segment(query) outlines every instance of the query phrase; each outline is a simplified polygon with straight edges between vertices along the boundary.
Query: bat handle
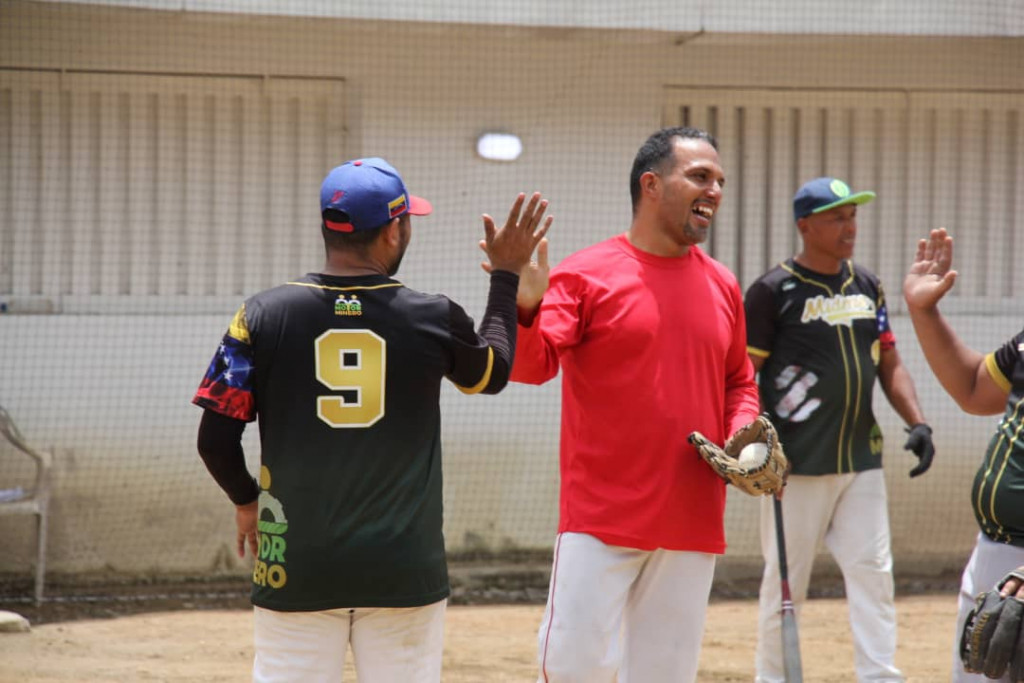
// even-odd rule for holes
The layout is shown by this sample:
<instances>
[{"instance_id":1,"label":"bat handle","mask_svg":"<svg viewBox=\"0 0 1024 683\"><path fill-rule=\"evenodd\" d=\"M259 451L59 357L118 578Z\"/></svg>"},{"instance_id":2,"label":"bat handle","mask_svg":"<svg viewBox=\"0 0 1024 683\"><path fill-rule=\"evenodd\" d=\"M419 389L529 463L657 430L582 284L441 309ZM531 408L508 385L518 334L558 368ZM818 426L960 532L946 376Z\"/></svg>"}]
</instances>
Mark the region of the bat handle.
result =
<instances>
[{"instance_id":1,"label":"bat handle","mask_svg":"<svg viewBox=\"0 0 1024 683\"><path fill-rule=\"evenodd\" d=\"M788 566L781 503L781 499L773 495L773 504L774 508L776 537L780 576L787 594L788 593ZM790 597L787 595L784 598Z\"/></svg>"},{"instance_id":2,"label":"bat handle","mask_svg":"<svg viewBox=\"0 0 1024 683\"><path fill-rule=\"evenodd\" d=\"M782 514L781 499L773 496L773 501L781 587L781 618L783 655L786 683L803 683L802 668L797 627L795 617L795 611L788 579L788 566Z\"/></svg>"}]
</instances>

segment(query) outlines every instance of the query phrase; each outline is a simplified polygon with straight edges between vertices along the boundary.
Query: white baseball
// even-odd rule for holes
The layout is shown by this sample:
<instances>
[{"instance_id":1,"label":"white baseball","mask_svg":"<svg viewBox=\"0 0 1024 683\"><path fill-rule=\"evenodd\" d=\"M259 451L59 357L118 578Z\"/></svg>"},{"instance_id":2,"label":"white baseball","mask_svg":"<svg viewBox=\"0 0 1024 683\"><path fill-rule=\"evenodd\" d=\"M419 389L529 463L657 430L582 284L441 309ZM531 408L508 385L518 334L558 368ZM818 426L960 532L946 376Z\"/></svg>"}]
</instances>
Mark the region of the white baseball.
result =
<instances>
[{"instance_id":1,"label":"white baseball","mask_svg":"<svg viewBox=\"0 0 1024 683\"><path fill-rule=\"evenodd\" d=\"M765 461L767 453L767 446L763 443L752 443L743 448L739 454L738 461L740 465L747 466L757 465Z\"/></svg>"}]
</instances>

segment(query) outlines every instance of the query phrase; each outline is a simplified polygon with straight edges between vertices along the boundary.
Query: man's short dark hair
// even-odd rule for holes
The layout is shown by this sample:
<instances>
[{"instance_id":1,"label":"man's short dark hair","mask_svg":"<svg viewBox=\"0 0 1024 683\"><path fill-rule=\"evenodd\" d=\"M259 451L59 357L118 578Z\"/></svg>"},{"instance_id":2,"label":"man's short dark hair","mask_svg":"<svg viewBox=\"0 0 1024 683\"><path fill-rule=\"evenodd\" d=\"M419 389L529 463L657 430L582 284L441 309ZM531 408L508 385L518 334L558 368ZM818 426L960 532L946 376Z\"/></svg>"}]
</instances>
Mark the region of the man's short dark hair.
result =
<instances>
[{"instance_id":1,"label":"man's short dark hair","mask_svg":"<svg viewBox=\"0 0 1024 683\"><path fill-rule=\"evenodd\" d=\"M636 154L630 176L630 190L633 210L635 211L641 194L640 181L640 176L647 171L668 172L674 162L673 148L675 138L704 140L717 150L717 140L707 131L691 127L668 127L655 132L645 141Z\"/></svg>"},{"instance_id":2,"label":"man's short dark hair","mask_svg":"<svg viewBox=\"0 0 1024 683\"><path fill-rule=\"evenodd\" d=\"M322 221L321 229L325 244L330 249L354 251L365 253L367 249L378 237L387 223L369 230L361 230L350 232L343 232L329 229ZM349 223L348 215L344 212L333 209L326 209L323 214L323 218L332 222L341 223Z\"/></svg>"}]
</instances>

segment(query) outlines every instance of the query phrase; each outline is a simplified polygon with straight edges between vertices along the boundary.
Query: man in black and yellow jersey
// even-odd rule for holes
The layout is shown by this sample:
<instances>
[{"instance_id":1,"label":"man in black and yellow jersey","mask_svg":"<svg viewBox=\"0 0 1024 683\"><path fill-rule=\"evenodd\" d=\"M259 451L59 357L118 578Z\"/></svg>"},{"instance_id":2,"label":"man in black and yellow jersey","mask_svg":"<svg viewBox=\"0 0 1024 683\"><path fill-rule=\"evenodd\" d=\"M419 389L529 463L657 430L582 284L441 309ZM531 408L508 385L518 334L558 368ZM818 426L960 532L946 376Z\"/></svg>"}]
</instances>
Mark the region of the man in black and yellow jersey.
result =
<instances>
[{"instance_id":1,"label":"man in black and yellow jersey","mask_svg":"<svg viewBox=\"0 0 1024 683\"><path fill-rule=\"evenodd\" d=\"M802 243L801 251L754 281L745 295L749 355L758 373L762 406L776 426L792 466L782 501L790 586L798 616L807 593L814 557L823 543L843 573L850 613L858 681L904 681L894 662L897 632L886 490L882 468L882 436L872 410L872 393L877 378L894 410L906 421L910 435L906 445L921 459L910 475L915 477L929 468L934 452L930 432L917 399L914 384L900 358L888 320L883 288L875 275L853 261L858 206L876 198L874 192L854 192L841 180L824 176L805 183L794 196L794 215ZM781 593L773 504L766 498L761 507L761 543L765 566L760 592L759 634L756 655L757 682L772 683L784 681L780 607Z\"/></svg>"},{"instance_id":2,"label":"man in black and yellow jersey","mask_svg":"<svg viewBox=\"0 0 1024 683\"><path fill-rule=\"evenodd\" d=\"M341 681L346 651L351 646L359 681L435 682L440 680L445 605L449 590L442 525L440 386L445 377L466 393L497 393L508 383L517 332L516 296L519 277L552 221L543 217L548 202L538 195L517 197L503 227L485 214L483 248L490 262L490 292L479 331L463 309L445 296L419 293L393 279L411 236L411 216L431 213L430 203L409 194L398 172L381 158L348 161L330 172L321 185L322 234L327 258L322 270L249 297L235 315L192 401L204 409L198 436L198 449L213 477L236 505L237 551L242 557L246 542L256 557L252 577L255 653L253 681ZM259 418L260 476L255 480L246 468L241 441L244 425Z\"/></svg>"},{"instance_id":3,"label":"man in black and yellow jersey","mask_svg":"<svg viewBox=\"0 0 1024 683\"><path fill-rule=\"evenodd\" d=\"M937 229L919 242L915 261L904 283L904 294L919 343L933 372L943 387L965 412L976 415L1004 414L989 443L974 480L971 492L971 504L980 529L975 548L962 575L956 633L960 633L977 594L990 590L1010 571L1024 565L1024 331L1017 334L994 351L984 354L971 349L962 342L938 310L938 303L955 282L957 272L952 270L953 240L944 229ZM959 683L988 681L983 675L965 673L959 654L959 642L954 642L952 681Z\"/></svg>"}]
</instances>

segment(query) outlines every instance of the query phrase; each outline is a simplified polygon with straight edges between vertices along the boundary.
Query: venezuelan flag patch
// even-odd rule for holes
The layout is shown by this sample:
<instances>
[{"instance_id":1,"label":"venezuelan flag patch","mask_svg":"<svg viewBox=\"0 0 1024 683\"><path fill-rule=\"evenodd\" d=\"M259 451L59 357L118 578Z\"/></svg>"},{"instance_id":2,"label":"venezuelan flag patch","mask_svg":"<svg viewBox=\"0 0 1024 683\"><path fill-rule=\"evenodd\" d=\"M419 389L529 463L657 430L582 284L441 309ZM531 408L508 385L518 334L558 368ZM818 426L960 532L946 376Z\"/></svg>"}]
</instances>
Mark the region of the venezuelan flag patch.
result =
<instances>
[{"instance_id":1,"label":"venezuelan flag patch","mask_svg":"<svg viewBox=\"0 0 1024 683\"><path fill-rule=\"evenodd\" d=\"M393 218L402 214L407 210L408 203L406 194L403 194L388 203L389 213L389 217Z\"/></svg>"}]
</instances>

